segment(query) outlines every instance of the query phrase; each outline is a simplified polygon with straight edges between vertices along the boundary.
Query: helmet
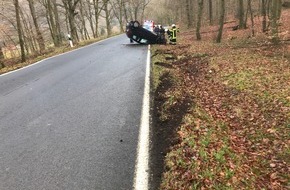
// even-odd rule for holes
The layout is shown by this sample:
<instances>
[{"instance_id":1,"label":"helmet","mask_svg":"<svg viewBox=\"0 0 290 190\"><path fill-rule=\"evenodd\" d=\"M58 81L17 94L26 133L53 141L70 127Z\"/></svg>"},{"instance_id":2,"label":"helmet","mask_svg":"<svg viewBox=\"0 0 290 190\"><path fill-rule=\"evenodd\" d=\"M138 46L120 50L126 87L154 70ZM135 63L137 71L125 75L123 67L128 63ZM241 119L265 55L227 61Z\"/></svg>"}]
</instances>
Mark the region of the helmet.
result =
<instances>
[{"instance_id":1,"label":"helmet","mask_svg":"<svg viewBox=\"0 0 290 190\"><path fill-rule=\"evenodd\" d=\"M177 25L173 24L172 23L172 27L175 27Z\"/></svg>"}]
</instances>

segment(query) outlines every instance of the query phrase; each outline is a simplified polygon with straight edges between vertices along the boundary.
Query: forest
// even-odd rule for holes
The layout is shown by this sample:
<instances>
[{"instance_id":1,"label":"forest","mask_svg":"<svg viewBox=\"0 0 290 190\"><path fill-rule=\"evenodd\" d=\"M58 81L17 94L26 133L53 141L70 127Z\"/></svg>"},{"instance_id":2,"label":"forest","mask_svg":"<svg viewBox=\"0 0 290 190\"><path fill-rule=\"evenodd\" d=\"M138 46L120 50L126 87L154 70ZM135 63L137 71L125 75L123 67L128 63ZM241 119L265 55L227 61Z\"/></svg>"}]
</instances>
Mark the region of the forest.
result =
<instances>
[{"instance_id":1,"label":"forest","mask_svg":"<svg viewBox=\"0 0 290 190\"><path fill-rule=\"evenodd\" d=\"M61 0L1 0L1 5L0 16L1 20L0 25L0 43L1 67L6 67L2 59L21 57L21 62L25 62L27 57L33 55L40 55L56 47L56 48L67 44L68 35L70 35L76 45L82 41L98 38L102 36L110 36L114 33L123 33L126 23L130 20L138 20L144 17L144 12L146 7L150 1L138 0L71 0L73 1Z\"/></svg>"},{"instance_id":2,"label":"forest","mask_svg":"<svg viewBox=\"0 0 290 190\"><path fill-rule=\"evenodd\" d=\"M218 0L214 1L210 0L183 0L177 1L163 0L159 1L153 0L74 0L70 1L64 0L1 0L0 19L0 58L1 68L19 61L24 62L28 57L40 55L52 51L56 48L67 44L68 34L76 45L80 42L98 38L102 36L107 37L117 33L123 33L126 23L131 20L140 20L149 19L163 25L170 25L175 22L184 28L196 28L197 39L201 39L200 32L201 26L208 25L219 25L218 37L215 41L219 42L222 37L222 26L224 22L238 21L238 28L252 27L252 36L257 29L254 26L254 18L259 16L263 25L262 31L266 32L270 31L273 41L278 40L278 27L282 7L289 5L289 2L280 0L259 0L255 1L247 0L232 0L226 1ZM10 58L21 58L11 62ZM246 24L249 19L251 22L250 27Z\"/></svg>"},{"instance_id":3,"label":"forest","mask_svg":"<svg viewBox=\"0 0 290 190\"><path fill-rule=\"evenodd\" d=\"M159 159L164 161L152 166L153 170L160 173L161 179L155 176L156 183L153 189L171 190L208 189L267 189L276 190L289 189L289 174L290 154L289 150L290 102L290 34L290 16L289 1L239 0L219 1L187 0L181 5L177 1L171 2L167 1L170 8L163 19L162 23L175 22L182 28L177 35L177 45L153 46L152 51L152 68L154 102L153 129L153 141L158 140L153 146L154 155L159 155Z\"/></svg>"}]
</instances>

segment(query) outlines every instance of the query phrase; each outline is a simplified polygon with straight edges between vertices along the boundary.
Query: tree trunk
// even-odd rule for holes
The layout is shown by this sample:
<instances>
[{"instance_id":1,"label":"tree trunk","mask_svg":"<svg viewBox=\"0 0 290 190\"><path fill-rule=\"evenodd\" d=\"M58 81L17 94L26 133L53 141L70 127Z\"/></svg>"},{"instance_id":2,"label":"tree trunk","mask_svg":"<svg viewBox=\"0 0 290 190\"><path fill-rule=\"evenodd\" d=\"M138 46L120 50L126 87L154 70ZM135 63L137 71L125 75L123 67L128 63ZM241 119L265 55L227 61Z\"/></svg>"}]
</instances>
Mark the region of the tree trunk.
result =
<instances>
[{"instance_id":1,"label":"tree trunk","mask_svg":"<svg viewBox=\"0 0 290 190\"><path fill-rule=\"evenodd\" d=\"M279 0L272 0L271 7L271 29L272 41L274 44L278 44L279 42L278 29L279 9L280 8L279 5Z\"/></svg>"},{"instance_id":2,"label":"tree trunk","mask_svg":"<svg viewBox=\"0 0 290 190\"><path fill-rule=\"evenodd\" d=\"M198 0L198 14L197 21L196 32L196 36L197 40L201 40L200 30L201 24L202 15L203 11L203 0Z\"/></svg>"},{"instance_id":3,"label":"tree trunk","mask_svg":"<svg viewBox=\"0 0 290 190\"><path fill-rule=\"evenodd\" d=\"M55 47L59 47L60 45L60 43L58 39L58 34L57 30L56 21L54 15L53 8L50 0L47 0L46 3L47 18L47 22L48 21L51 34L51 36L53 40L53 42Z\"/></svg>"},{"instance_id":4,"label":"tree trunk","mask_svg":"<svg viewBox=\"0 0 290 190\"><path fill-rule=\"evenodd\" d=\"M282 0L278 0L278 11L277 9L278 13L277 12L278 15L278 21L280 19L282 11Z\"/></svg>"},{"instance_id":5,"label":"tree trunk","mask_svg":"<svg viewBox=\"0 0 290 190\"><path fill-rule=\"evenodd\" d=\"M62 39L63 41L62 37L60 24L59 15L58 11L57 4L56 0L52 0L53 7L52 8L54 16L55 22L55 26L56 34L55 34L56 36L57 44L60 45L62 44Z\"/></svg>"},{"instance_id":6,"label":"tree trunk","mask_svg":"<svg viewBox=\"0 0 290 190\"><path fill-rule=\"evenodd\" d=\"M239 0L238 12L239 22L239 28L246 28L246 25L244 21L244 9L243 0Z\"/></svg>"},{"instance_id":7,"label":"tree trunk","mask_svg":"<svg viewBox=\"0 0 290 190\"><path fill-rule=\"evenodd\" d=\"M21 19L23 25L22 26L22 32L24 40L24 42L27 46L27 52L25 53L30 54L28 53L36 54L36 44L34 44L34 39L35 37L33 31L31 30L32 28L31 24L26 19L22 9L21 10L21 6L19 10L20 15L20 19Z\"/></svg>"},{"instance_id":8,"label":"tree trunk","mask_svg":"<svg viewBox=\"0 0 290 190\"><path fill-rule=\"evenodd\" d=\"M82 1L80 1L80 10L79 8L80 12L80 18L82 26L82 31L84 35L85 40L88 40L89 38L88 32L87 31L85 18L84 13L85 9L84 11L84 6Z\"/></svg>"},{"instance_id":9,"label":"tree trunk","mask_svg":"<svg viewBox=\"0 0 290 190\"><path fill-rule=\"evenodd\" d=\"M0 69L4 68L5 67L4 60L4 54L2 50L2 46L0 44Z\"/></svg>"},{"instance_id":10,"label":"tree trunk","mask_svg":"<svg viewBox=\"0 0 290 190\"><path fill-rule=\"evenodd\" d=\"M44 49L45 51L45 44L44 39L40 30L37 19L35 11L34 0L28 0L30 10L34 25L36 32L37 37L37 41L39 48L39 49L41 53Z\"/></svg>"},{"instance_id":11,"label":"tree trunk","mask_svg":"<svg viewBox=\"0 0 290 190\"><path fill-rule=\"evenodd\" d=\"M251 0L248 0L248 10L250 14L251 22L251 28L252 36L255 36L254 23L253 11L252 10Z\"/></svg>"},{"instance_id":12,"label":"tree trunk","mask_svg":"<svg viewBox=\"0 0 290 190\"><path fill-rule=\"evenodd\" d=\"M70 31L72 38L73 41L77 43L78 41L79 43L78 33L77 35L77 30L75 22L75 17L77 13L75 12L77 4L78 4L80 0L72 0L68 1L66 0L62 0L63 3L67 14L68 15L68 19L69 23Z\"/></svg>"},{"instance_id":13,"label":"tree trunk","mask_svg":"<svg viewBox=\"0 0 290 190\"><path fill-rule=\"evenodd\" d=\"M121 0L119 6L120 15L119 13L120 20L119 18L120 30L120 32L124 33L125 32L124 27L123 21L124 13L123 12L124 0Z\"/></svg>"},{"instance_id":14,"label":"tree trunk","mask_svg":"<svg viewBox=\"0 0 290 190\"><path fill-rule=\"evenodd\" d=\"M186 9L187 23L187 28L191 28L193 23L192 22L192 16L191 15L192 9L190 5L191 5L190 0L185 0L186 4L185 7L186 5Z\"/></svg>"},{"instance_id":15,"label":"tree trunk","mask_svg":"<svg viewBox=\"0 0 290 190\"><path fill-rule=\"evenodd\" d=\"M213 14L212 10L213 10L212 4L212 0L208 0L209 6L209 21L211 26L213 23Z\"/></svg>"},{"instance_id":16,"label":"tree trunk","mask_svg":"<svg viewBox=\"0 0 290 190\"><path fill-rule=\"evenodd\" d=\"M134 12L131 4L129 2L126 7L128 8L129 16L130 16L130 20L136 20L134 17Z\"/></svg>"},{"instance_id":17,"label":"tree trunk","mask_svg":"<svg viewBox=\"0 0 290 190\"><path fill-rule=\"evenodd\" d=\"M141 11L141 17L140 21L143 21L144 19L144 13L147 5L146 0L145 0L142 2Z\"/></svg>"},{"instance_id":18,"label":"tree trunk","mask_svg":"<svg viewBox=\"0 0 290 190\"><path fill-rule=\"evenodd\" d=\"M95 30L93 22L93 13L91 5L90 0L86 0L88 9L88 11L85 11L86 16L89 21L90 27L94 38L96 37L95 32Z\"/></svg>"},{"instance_id":19,"label":"tree trunk","mask_svg":"<svg viewBox=\"0 0 290 190\"><path fill-rule=\"evenodd\" d=\"M129 22L128 11L126 7L126 2L124 2L123 5L124 15L126 23L128 23Z\"/></svg>"},{"instance_id":20,"label":"tree trunk","mask_svg":"<svg viewBox=\"0 0 290 190\"><path fill-rule=\"evenodd\" d=\"M213 1L215 2L215 18L220 18L220 1L218 0Z\"/></svg>"},{"instance_id":21,"label":"tree trunk","mask_svg":"<svg viewBox=\"0 0 290 190\"><path fill-rule=\"evenodd\" d=\"M219 43L221 42L222 37L223 29L225 14L225 0L221 0L220 3L221 1L220 9L220 13L219 24L219 28L217 37L216 42Z\"/></svg>"},{"instance_id":22,"label":"tree trunk","mask_svg":"<svg viewBox=\"0 0 290 190\"><path fill-rule=\"evenodd\" d=\"M105 20L106 20L107 36L111 36L112 32L112 30L110 20L110 12L109 8L108 3L109 0L103 0L104 4Z\"/></svg>"},{"instance_id":23,"label":"tree trunk","mask_svg":"<svg viewBox=\"0 0 290 190\"><path fill-rule=\"evenodd\" d=\"M94 7L95 17L95 36L93 37L97 38L99 35L99 31L98 33L99 27L99 17L100 13L99 6L99 0L93 0Z\"/></svg>"},{"instance_id":24,"label":"tree trunk","mask_svg":"<svg viewBox=\"0 0 290 190\"><path fill-rule=\"evenodd\" d=\"M244 29L248 28L247 27L248 19L249 10L247 6L247 10L246 13L244 17L245 21L244 19Z\"/></svg>"},{"instance_id":25,"label":"tree trunk","mask_svg":"<svg viewBox=\"0 0 290 190\"><path fill-rule=\"evenodd\" d=\"M20 15L19 13L20 9L18 0L14 0L14 4L16 16L17 29L19 41L20 46L21 50L21 62L25 62L26 60L25 54L24 43L22 31L21 21L20 19Z\"/></svg>"},{"instance_id":26,"label":"tree trunk","mask_svg":"<svg viewBox=\"0 0 290 190\"><path fill-rule=\"evenodd\" d=\"M133 10L134 14L134 18L133 16L134 20L138 20L138 14L139 6L135 6L137 7L134 7L134 12Z\"/></svg>"},{"instance_id":27,"label":"tree trunk","mask_svg":"<svg viewBox=\"0 0 290 190\"><path fill-rule=\"evenodd\" d=\"M262 23L262 31L264 34L267 30L267 21L266 6L266 0L262 0L262 4L261 13L263 18Z\"/></svg>"},{"instance_id":28,"label":"tree trunk","mask_svg":"<svg viewBox=\"0 0 290 190\"><path fill-rule=\"evenodd\" d=\"M115 4L114 2L110 2L110 4L112 7L112 8L114 15L118 21L119 23L120 28L120 32L124 33L122 32L124 32L123 24L124 26L123 22L124 16L123 10L124 10L123 8L124 0L116 0Z\"/></svg>"}]
</instances>

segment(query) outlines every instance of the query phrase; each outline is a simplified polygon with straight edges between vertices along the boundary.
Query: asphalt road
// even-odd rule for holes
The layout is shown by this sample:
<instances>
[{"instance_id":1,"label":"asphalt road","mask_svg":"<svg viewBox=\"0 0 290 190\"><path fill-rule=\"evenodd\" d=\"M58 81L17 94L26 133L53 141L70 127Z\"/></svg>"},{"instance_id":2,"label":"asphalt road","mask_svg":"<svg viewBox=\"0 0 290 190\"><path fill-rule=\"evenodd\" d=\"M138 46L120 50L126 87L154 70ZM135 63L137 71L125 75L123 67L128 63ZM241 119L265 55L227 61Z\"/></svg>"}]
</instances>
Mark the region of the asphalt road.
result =
<instances>
[{"instance_id":1,"label":"asphalt road","mask_svg":"<svg viewBox=\"0 0 290 190\"><path fill-rule=\"evenodd\" d=\"M0 76L0 190L85 190L131 190L133 185L134 172L144 86L147 46L135 44L131 45L125 35L121 35L63 55L48 59L25 69L6 75Z\"/></svg>"}]
</instances>

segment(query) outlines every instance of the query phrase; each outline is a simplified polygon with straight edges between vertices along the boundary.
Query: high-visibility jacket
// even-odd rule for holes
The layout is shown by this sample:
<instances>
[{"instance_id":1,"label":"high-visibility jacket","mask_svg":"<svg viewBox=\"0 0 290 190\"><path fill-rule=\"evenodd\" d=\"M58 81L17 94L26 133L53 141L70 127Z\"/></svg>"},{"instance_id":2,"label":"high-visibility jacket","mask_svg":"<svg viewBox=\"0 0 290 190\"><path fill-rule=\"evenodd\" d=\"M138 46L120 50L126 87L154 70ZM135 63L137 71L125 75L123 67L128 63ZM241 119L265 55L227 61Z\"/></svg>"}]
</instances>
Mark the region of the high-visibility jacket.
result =
<instances>
[{"instance_id":1,"label":"high-visibility jacket","mask_svg":"<svg viewBox=\"0 0 290 190\"><path fill-rule=\"evenodd\" d=\"M177 27L176 29L175 27L171 29L171 33L172 37L171 39L176 40L177 32Z\"/></svg>"}]
</instances>

